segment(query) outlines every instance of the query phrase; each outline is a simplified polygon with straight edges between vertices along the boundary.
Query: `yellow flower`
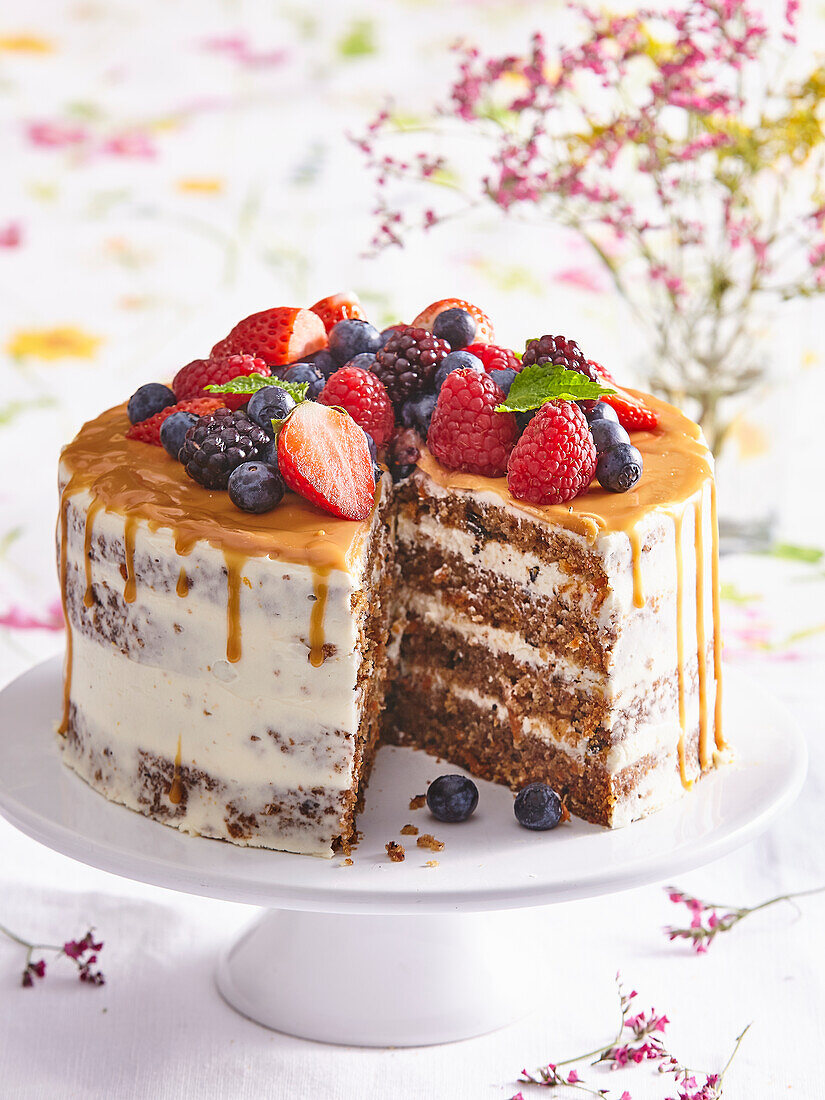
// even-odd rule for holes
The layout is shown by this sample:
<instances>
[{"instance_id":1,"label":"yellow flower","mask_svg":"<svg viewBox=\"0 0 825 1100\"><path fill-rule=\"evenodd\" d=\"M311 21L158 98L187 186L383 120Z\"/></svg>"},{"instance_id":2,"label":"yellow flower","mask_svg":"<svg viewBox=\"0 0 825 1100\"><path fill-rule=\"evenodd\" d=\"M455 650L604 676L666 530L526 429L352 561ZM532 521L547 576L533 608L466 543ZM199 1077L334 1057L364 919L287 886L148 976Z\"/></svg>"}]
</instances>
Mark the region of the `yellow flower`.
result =
<instances>
[{"instance_id":1,"label":"yellow flower","mask_svg":"<svg viewBox=\"0 0 825 1100\"><path fill-rule=\"evenodd\" d=\"M90 359L94 358L103 338L91 334L73 326L59 326L51 328L17 330L5 345L6 352L14 358L22 358L29 357L49 361L72 357Z\"/></svg>"},{"instance_id":2,"label":"yellow flower","mask_svg":"<svg viewBox=\"0 0 825 1100\"><path fill-rule=\"evenodd\" d=\"M43 54L53 52L54 47L51 42L35 35L23 33L0 35L0 51L19 53L28 53Z\"/></svg>"},{"instance_id":3,"label":"yellow flower","mask_svg":"<svg viewBox=\"0 0 825 1100\"><path fill-rule=\"evenodd\" d=\"M198 194L213 194L220 193L224 187L223 179L203 177L205 178L191 177L178 180L176 185L178 190L183 193Z\"/></svg>"}]
</instances>

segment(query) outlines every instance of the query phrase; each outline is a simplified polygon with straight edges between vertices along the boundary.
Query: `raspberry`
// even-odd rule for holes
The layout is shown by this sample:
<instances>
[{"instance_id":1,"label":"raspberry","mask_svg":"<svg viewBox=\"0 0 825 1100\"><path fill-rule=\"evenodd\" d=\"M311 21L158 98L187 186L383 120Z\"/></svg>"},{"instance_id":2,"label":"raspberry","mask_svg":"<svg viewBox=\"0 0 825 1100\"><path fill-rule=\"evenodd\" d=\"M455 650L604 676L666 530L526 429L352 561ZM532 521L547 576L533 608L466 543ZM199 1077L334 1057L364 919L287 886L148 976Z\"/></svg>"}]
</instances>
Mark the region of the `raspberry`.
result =
<instances>
[{"instance_id":1,"label":"raspberry","mask_svg":"<svg viewBox=\"0 0 825 1100\"><path fill-rule=\"evenodd\" d=\"M221 397L213 396L207 396L188 400L180 401L176 404L168 406L148 419L133 425L126 432L127 438L155 445L161 446L160 433L161 426L167 417L176 412L184 411L193 413L199 417L215 411L223 406L223 401Z\"/></svg>"},{"instance_id":2,"label":"raspberry","mask_svg":"<svg viewBox=\"0 0 825 1100\"><path fill-rule=\"evenodd\" d=\"M503 402L505 396L488 375L468 368L461 368L450 373L442 385L428 434L428 446L433 455L446 467L490 477L502 476L506 470L508 458L517 438L516 420L512 413L495 411L496 406Z\"/></svg>"},{"instance_id":3,"label":"raspberry","mask_svg":"<svg viewBox=\"0 0 825 1100\"><path fill-rule=\"evenodd\" d=\"M558 400L545 403L528 424L510 456L507 469L508 488L514 497L539 505L558 504L572 499L584 492L592 480L596 468L597 454L584 414L574 402Z\"/></svg>"},{"instance_id":4,"label":"raspberry","mask_svg":"<svg viewBox=\"0 0 825 1100\"><path fill-rule=\"evenodd\" d=\"M598 374L592 365L586 361L582 352L577 343L562 336L545 335L540 338L529 340L522 358L522 368L535 363L551 363L581 373L593 381L598 381Z\"/></svg>"},{"instance_id":5,"label":"raspberry","mask_svg":"<svg viewBox=\"0 0 825 1100\"><path fill-rule=\"evenodd\" d=\"M478 344L468 345L464 350L474 355L482 361L485 369L488 373L494 370L511 369L520 372L522 365L512 350L492 344Z\"/></svg>"},{"instance_id":6,"label":"raspberry","mask_svg":"<svg viewBox=\"0 0 825 1100\"><path fill-rule=\"evenodd\" d=\"M382 447L391 437L394 427L394 414L393 407L383 383L373 374L358 367L343 367L334 373L327 382L318 399L322 403L329 406L339 406L345 409L360 427L370 434L377 447Z\"/></svg>"},{"instance_id":7,"label":"raspberry","mask_svg":"<svg viewBox=\"0 0 825 1100\"><path fill-rule=\"evenodd\" d=\"M194 360L177 372L171 386L179 401L192 398L213 396L205 389L205 385L221 385L238 376L245 376L255 373L270 376L270 369L263 360L249 355L236 354L228 356ZM221 404L231 409L236 409L248 401L249 395L239 394L235 395L227 394L221 396Z\"/></svg>"},{"instance_id":8,"label":"raspberry","mask_svg":"<svg viewBox=\"0 0 825 1100\"><path fill-rule=\"evenodd\" d=\"M244 411L231 411L226 408L221 408L203 417L187 432L179 457L190 477L206 489L226 489L230 474L243 463L259 458L264 447L270 442L270 438L264 430L250 420Z\"/></svg>"},{"instance_id":9,"label":"raspberry","mask_svg":"<svg viewBox=\"0 0 825 1100\"><path fill-rule=\"evenodd\" d=\"M404 326L395 332L377 353L373 371L383 383L396 409L412 396L432 387L436 368L451 350L450 346L446 341L439 339L423 328Z\"/></svg>"}]
</instances>

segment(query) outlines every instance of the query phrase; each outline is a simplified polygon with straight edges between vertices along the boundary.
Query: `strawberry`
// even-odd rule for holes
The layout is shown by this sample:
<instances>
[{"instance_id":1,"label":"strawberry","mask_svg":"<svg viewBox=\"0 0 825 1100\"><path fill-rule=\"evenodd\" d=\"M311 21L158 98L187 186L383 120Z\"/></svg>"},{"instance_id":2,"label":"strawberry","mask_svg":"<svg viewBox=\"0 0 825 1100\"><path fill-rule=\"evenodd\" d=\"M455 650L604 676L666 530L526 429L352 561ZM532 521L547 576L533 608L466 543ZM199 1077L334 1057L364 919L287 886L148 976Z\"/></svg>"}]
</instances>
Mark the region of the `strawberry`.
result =
<instances>
[{"instance_id":1,"label":"strawberry","mask_svg":"<svg viewBox=\"0 0 825 1100\"><path fill-rule=\"evenodd\" d=\"M612 407L617 414L620 424L628 431L653 431L658 425L658 416L652 409L648 407L640 397L629 393L618 386L610 373L602 366L593 360L587 362L609 385L617 390L616 394L603 396L601 400Z\"/></svg>"},{"instance_id":2,"label":"strawberry","mask_svg":"<svg viewBox=\"0 0 825 1100\"><path fill-rule=\"evenodd\" d=\"M475 343L467 346L463 350L472 354L481 360L487 373L495 370L512 369L518 373L522 368L522 364L511 349L492 344Z\"/></svg>"},{"instance_id":3,"label":"strawberry","mask_svg":"<svg viewBox=\"0 0 825 1100\"><path fill-rule=\"evenodd\" d=\"M344 408L361 428L369 433L377 447L382 447L390 438L393 433L395 422L393 406L385 387L379 378L373 373L354 366L340 368L331 375L318 399L322 404Z\"/></svg>"},{"instance_id":4,"label":"strawberry","mask_svg":"<svg viewBox=\"0 0 825 1100\"><path fill-rule=\"evenodd\" d=\"M343 319L356 319L365 320L366 316L359 300L353 292L346 292L327 297L315 303L310 310L319 316L323 322L327 333L339 321Z\"/></svg>"},{"instance_id":5,"label":"strawberry","mask_svg":"<svg viewBox=\"0 0 825 1100\"><path fill-rule=\"evenodd\" d=\"M464 300L451 298L438 301L431 304L414 319L411 327L432 329L432 325L438 315L448 309L453 308L460 308L471 314L477 323L477 330L474 343L490 344L494 342L494 334L493 325L489 317L478 307Z\"/></svg>"},{"instance_id":6,"label":"strawberry","mask_svg":"<svg viewBox=\"0 0 825 1100\"><path fill-rule=\"evenodd\" d=\"M148 419L132 425L126 432L126 438L155 445L161 446L160 429L165 419L173 413L181 411L191 412L198 416L203 416L225 405L222 397L205 396L181 401L174 405L168 406Z\"/></svg>"},{"instance_id":7,"label":"strawberry","mask_svg":"<svg viewBox=\"0 0 825 1100\"><path fill-rule=\"evenodd\" d=\"M249 375L255 373L267 376L272 372L262 359L247 355L237 354L223 357L192 361L178 372L172 382L172 388L179 401L193 398L214 396L204 388L211 384L222 385L236 377ZM221 403L234 411L249 400L249 394L221 395Z\"/></svg>"},{"instance_id":8,"label":"strawberry","mask_svg":"<svg viewBox=\"0 0 825 1100\"><path fill-rule=\"evenodd\" d=\"M427 441L432 455L448 468L490 477L499 477L505 473L509 456L518 436L516 419L513 413L494 411L504 400L504 394L488 374L469 368L460 368L448 374L441 388L430 425Z\"/></svg>"},{"instance_id":9,"label":"strawberry","mask_svg":"<svg viewBox=\"0 0 825 1100\"><path fill-rule=\"evenodd\" d=\"M210 358L221 358L235 354L246 354L262 358L270 367L290 364L325 347L327 343L324 323L318 315L310 310L290 307L275 307L249 316L236 324L227 337L217 343L212 350Z\"/></svg>"},{"instance_id":10,"label":"strawberry","mask_svg":"<svg viewBox=\"0 0 825 1100\"><path fill-rule=\"evenodd\" d=\"M281 476L291 489L334 516L352 520L366 520L371 514L374 506L375 484L372 462L365 433L346 412L317 403L308 401L297 405L278 435L278 466Z\"/></svg>"}]
</instances>

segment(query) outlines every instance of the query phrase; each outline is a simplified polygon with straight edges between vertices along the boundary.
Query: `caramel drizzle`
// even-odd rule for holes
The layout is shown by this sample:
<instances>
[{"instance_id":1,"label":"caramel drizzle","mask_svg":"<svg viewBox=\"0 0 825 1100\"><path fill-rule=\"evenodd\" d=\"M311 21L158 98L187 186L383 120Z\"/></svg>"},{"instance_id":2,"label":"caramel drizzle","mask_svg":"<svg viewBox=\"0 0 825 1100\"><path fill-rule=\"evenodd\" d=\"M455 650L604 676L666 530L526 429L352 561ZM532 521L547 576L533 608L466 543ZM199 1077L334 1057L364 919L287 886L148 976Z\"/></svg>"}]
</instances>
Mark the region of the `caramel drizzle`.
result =
<instances>
[{"instance_id":1,"label":"caramel drizzle","mask_svg":"<svg viewBox=\"0 0 825 1100\"><path fill-rule=\"evenodd\" d=\"M241 571L245 560L244 556L226 551L224 555L227 573L227 632L226 655L228 661L235 664L240 660L242 651L242 631L240 611L240 597Z\"/></svg>"},{"instance_id":2,"label":"caramel drizzle","mask_svg":"<svg viewBox=\"0 0 825 1100\"><path fill-rule=\"evenodd\" d=\"M66 635L66 649L64 663L63 694L63 711L58 733L64 736L68 730L73 663L73 636L67 603L67 554L69 491L71 481L64 487L60 503L60 577L61 597Z\"/></svg>"},{"instance_id":3,"label":"caramel drizzle","mask_svg":"<svg viewBox=\"0 0 825 1100\"><path fill-rule=\"evenodd\" d=\"M179 736L174 764L173 777L168 795L169 799L173 804L178 805L182 801L183 793L183 789L180 772L181 768L182 752L182 739L180 734Z\"/></svg>"},{"instance_id":4,"label":"caramel drizzle","mask_svg":"<svg viewBox=\"0 0 825 1100\"><path fill-rule=\"evenodd\" d=\"M329 571L315 568L313 572L313 584L314 600L310 616L310 663L317 668L321 666L325 660L324 645L325 647L324 620L329 586L328 581Z\"/></svg>"},{"instance_id":5,"label":"caramel drizzle","mask_svg":"<svg viewBox=\"0 0 825 1100\"><path fill-rule=\"evenodd\" d=\"M692 782L686 775L686 722L684 642L683 601L684 600L682 532L684 513L680 512L673 516L675 537L677 582L676 600L677 606L677 661L678 695L680 734L678 749L680 776L683 787L688 788L692 786Z\"/></svg>"},{"instance_id":6,"label":"caramel drizzle","mask_svg":"<svg viewBox=\"0 0 825 1100\"><path fill-rule=\"evenodd\" d=\"M102 502L98 499L94 499L89 506L86 516L84 532L84 554L86 589L84 595L84 604L88 609L93 605L94 601L92 582L91 543L92 545L94 519L102 507Z\"/></svg>"},{"instance_id":7,"label":"caramel drizzle","mask_svg":"<svg viewBox=\"0 0 825 1100\"><path fill-rule=\"evenodd\" d=\"M716 485L711 481L712 568L714 671L716 695L715 701L714 727L716 748L721 751L727 747L723 733L722 718L722 655L719 574L719 542Z\"/></svg>"},{"instance_id":8,"label":"caramel drizzle","mask_svg":"<svg viewBox=\"0 0 825 1100\"><path fill-rule=\"evenodd\" d=\"M633 603L636 608L642 608L645 604L645 600L641 564L642 547L640 537L636 527L631 527L627 532L630 542L632 553L633 587Z\"/></svg>"},{"instance_id":9,"label":"caramel drizzle","mask_svg":"<svg viewBox=\"0 0 825 1100\"><path fill-rule=\"evenodd\" d=\"M704 566L703 496L695 501L694 510L694 536L696 571L696 619L699 705L699 762L701 771L705 771L709 764L708 739L707 670L704 599L705 595Z\"/></svg>"},{"instance_id":10,"label":"caramel drizzle","mask_svg":"<svg viewBox=\"0 0 825 1100\"><path fill-rule=\"evenodd\" d=\"M176 593L178 597L184 598L188 595L189 589L189 584L187 575L185 569L181 566L176 586Z\"/></svg>"},{"instance_id":11,"label":"caramel drizzle","mask_svg":"<svg viewBox=\"0 0 825 1100\"><path fill-rule=\"evenodd\" d=\"M134 562L137 521L134 516L126 515L124 525L124 543L126 578L124 590L124 601L128 604L134 603L136 596L136 579Z\"/></svg>"}]
</instances>

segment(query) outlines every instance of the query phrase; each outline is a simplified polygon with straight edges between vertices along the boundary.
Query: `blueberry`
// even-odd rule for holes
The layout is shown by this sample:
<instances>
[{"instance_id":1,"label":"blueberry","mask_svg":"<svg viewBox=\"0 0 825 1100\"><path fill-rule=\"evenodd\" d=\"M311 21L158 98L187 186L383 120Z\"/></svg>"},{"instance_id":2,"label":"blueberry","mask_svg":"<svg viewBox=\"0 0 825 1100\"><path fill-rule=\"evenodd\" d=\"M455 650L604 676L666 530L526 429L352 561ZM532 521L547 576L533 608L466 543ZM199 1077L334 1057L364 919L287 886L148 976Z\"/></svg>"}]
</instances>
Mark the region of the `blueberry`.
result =
<instances>
[{"instance_id":1,"label":"blueberry","mask_svg":"<svg viewBox=\"0 0 825 1100\"><path fill-rule=\"evenodd\" d=\"M600 454L619 444L630 444L630 438L627 432L619 423L606 419L594 421L590 426L591 434L598 454Z\"/></svg>"},{"instance_id":2,"label":"blueberry","mask_svg":"<svg viewBox=\"0 0 825 1100\"><path fill-rule=\"evenodd\" d=\"M273 434L272 420L284 420L296 405L295 401L285 389L275 385L270 385L262 388L252 395L247 406L247 411L249 418L261 427L269 434Z\"/></svg>"},{"instance_id":3,"label":"blueberry","mask_svg":"<svg viewBox=\"0 0 825 1100\"><path fill-rule=\"evenodd\" d=\"M358 354L345 364L346 367L353 367L367 371L371 370L376 360L374 354L368 352Z\"/></svg>"},{"instance_id":4,"label":"blueberry","mask_svg":"<svg viewBox=\"0 0 825 1100\"><path fill-rule=\"evenodd\" d=\"M504 393L506 397L509 393L511 387L518 373L511 368L502 368L504 369L493 370L489 372L491 378Z\"/></svg>"},{"instance_id":5,"label":"blueberry","mask_svg":"<svg viewBox=\"0 0 825 1100\"><path fill-rule=\"evenodd\" d=\"M643 470L643 461L642 456L636 447L629 443L619 443L600 454L596 468L596 477L603 488L613 492L625 492L635 487L641 478Z\"/></svg>"},{"instance_id":6,"label":"blueberry","mask_svg":"<svg viewBox=\"0 0 825 1100\"><path fill-rule=\"evenodd\" d=\"M278 471L278 444L277 437L269 440L263 445L258 448L258 457L260 461L274 470Z\"/></svg>"},{"instance_id":7,"label":"blueberry","mask_svg":"<svg viewBox=\"0 0 825 1100\"><path fill-rule=\"evenodd\" d=\"M228 490L230 498L237 507L247 512L262 513L273 509L281 500L285 491L284 483L279 473L271 467L260 461L245 462L232 471L228 481Z\"/></svg>"},{"instance_id":8,"label":"blueberry","mask_svg":"<svg viewBox=\"0 0 825 1100\"><path fill-rule=\"evenodd\" d=\"M160 428L160 440L167 453L176 460L183 445L186 432L200 419L193 413L185 411L178 411L166 417Z\"/></svg>"},{"instance_id":9,"label":"blueberry","mask_svg":"<svg viewBox=\"0 0 825 1100\"><path fill-rule=\"evenodd\" d=\"M614 409L610 405L603 401L599 401L592 403L588 402L580 403L589 424L604 420L618 423L618 416Z\"/></svg>"},{"instance_id":10,"label":"blueberry","mask_svg":"<svg viewBox=\"0 0 825 1100\"><path fill-rule=\"evenodd\" d=\"M381 331L380 335L381 347L385 346L388 340L397 332L397 326L391 326Z\"/></svg>"},{"instance_id":11,"label":"blueberry","mask_svg":"<svg viewBox=\"0 0 825 1100\"><path fill-rule=\"evenodd\" d=\"M342 365L361 353L376 353L382 346L382 336L375 327L366 321L355 319L345 319L336 323L329 332L329 351L338 363Z\"/></svg>"},{"instance_id":12,"label":"blueberry","mask_svg":"<svg viewBox=\"0 0 825 1100\"><path fill-rule=\"evenodd\" d=\"M437 400L437 394L423 394L406 402L401 406L400 415L401 422L405 427L414 428L426 439Z\"/></svg>"},{"instance_id":13,"label":"blueberry","mask_svg":"<svg viewBox=\"0 0 825 1100\"><path fill-rule=\"evenodd\" d=\"M377 450L375 442L371 434L363 429L366 438L369 451L372 460L374 464L377 462Z\"/></svg>"},{"instance_id":14,"label":"blueberry","mask_svg":"<svg viewBox=\"0 0 825 1100\"><path fill-rule=\"evenodd\" d=\"M452 823L461 822L469 818L477 807L479 795L478 789L473 781L464 776L456 774L441 775L431 783L427 791L426 799L429 810L439 821Z\"/></svg>"},{"instance_id":15,"label":"blueberry","mask_svg":"<svg viewBox=\"0 0 825 1100\"><path fill-rule=\"evenodd\" d=\"M516 413L516 421L519 434L523 433L526 427L535 416L539 410L537 409Z\"/></svg>"},{"instance_id":16,"label":"blueberry","mask_svg":"<svg viewBox=\"0 0 825 1100\"><path fill-rule=\"evenodd\" d=\"M324 348L300 360L303 363L308 363L313 365L326 379L339 368L339 364L331 354L328 349Z\"/></svg>"},{"instance_id":17,"label":"blueberry","mask_svg":"<svg viewBox=\"0 0 825 1100\"><path fill-rule=\"evenodd\" d=\"M562 804L558 794L544 782L532 782L521 789L516 796L514 804L514 813L519 825L532 830L550 830L558 825L562 816Z\"/></svg>"},{"instance_id":18,"label":"blueberry","mask_svg":"<svg viewBox=\"0 0 825 1100\"><path fill-rule=\"evenodd\" d=\"M285 372L283 380L292 383L309 383L309 388L306 394L307 399L316 400L326 384L326 380L321 372L312 365L305 363L296 363Z\"/></svg>"},{"instance_id":19,"label":"blueberry","mask_svg":"<svg viewBox=\"0 0 825 1100\"><path fill-rule=\"evenodd\" d=\"M169 406L177 403L177 399L173 391L168 387L158 383L149 383L138 388L129 400L127 407L127 414L130 422L134 424L145 420Z\"/></svg>"},{"instance_id":20,"label":"blueberry","mask_svg":"<svg viewBox=\"0 0 825 1100\"><path fill-rule=\"evenodd\" d=\"M477 325L475 319L466 311L457 307L445 310L437 316L433 324L432 331L433 335L448 342L453 349L463 348L472 343L477 331Z\"/></svg>"},{"instance_id":21,"label":"blueberry","mask_svg":"<svg viewBox=\"0 0 825 1100\"><path fill-rule=\"evenodd\" d=\"M449 353L438 366L435 375L435 385L436 393L440 390L448 374L455 370L462 368L484 371L484 366L481 360L471 353L462 350L458 350Z\"/></svg>"}]
</instances>

